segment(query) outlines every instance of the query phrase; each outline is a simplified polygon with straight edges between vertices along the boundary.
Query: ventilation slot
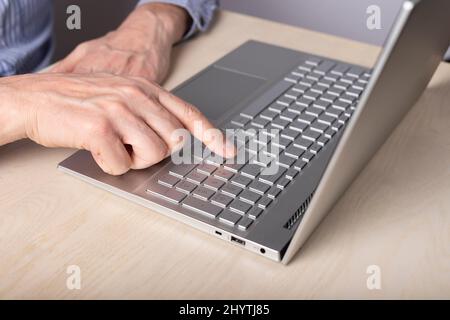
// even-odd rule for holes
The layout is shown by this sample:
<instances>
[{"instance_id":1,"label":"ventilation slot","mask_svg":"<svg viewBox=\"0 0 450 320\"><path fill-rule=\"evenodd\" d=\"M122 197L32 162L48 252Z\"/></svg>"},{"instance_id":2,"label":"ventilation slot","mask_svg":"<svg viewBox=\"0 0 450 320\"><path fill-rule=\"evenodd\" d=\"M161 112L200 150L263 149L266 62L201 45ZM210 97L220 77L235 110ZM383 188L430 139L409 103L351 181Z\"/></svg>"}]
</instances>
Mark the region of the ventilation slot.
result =
<instances>
[{"instance_id":1,"label":"ventilation slot","mask_svg":"<svg viewBox=\"0 0 450 320\"><path fill-rule=\"evenodd\" d=\"M303 216L303 215L306 211L310 203L313 196L313 194L311 194L297 210L291 217L284 226L284 228L291 230L296 224Z\"/></svg>"}]
</instances>

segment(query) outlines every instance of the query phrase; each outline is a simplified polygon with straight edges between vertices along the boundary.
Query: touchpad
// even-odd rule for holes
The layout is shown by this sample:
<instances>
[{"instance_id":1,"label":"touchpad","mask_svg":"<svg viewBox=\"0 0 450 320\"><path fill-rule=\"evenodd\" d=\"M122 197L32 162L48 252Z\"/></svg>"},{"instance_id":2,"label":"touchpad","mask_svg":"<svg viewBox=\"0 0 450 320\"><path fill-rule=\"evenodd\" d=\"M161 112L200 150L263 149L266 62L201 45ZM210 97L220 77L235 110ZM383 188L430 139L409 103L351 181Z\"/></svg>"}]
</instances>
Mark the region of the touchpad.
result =
<instances>
[{"instance_id":1,"label":"touchpad","mask_svg":"<svg viewBox=\"0 0 450 320\"><path fill-rule=\"evenodd\" d=\"M204 72L189 81L174 92L177 96L198 107L211 121L216 122L224 113L228 111L239 102L248 97L257 89L266 82L265 80L259 77L249 75L245 75L237 72L225 70L214 66L208 69Z\"/></svg>"}]
</instances>

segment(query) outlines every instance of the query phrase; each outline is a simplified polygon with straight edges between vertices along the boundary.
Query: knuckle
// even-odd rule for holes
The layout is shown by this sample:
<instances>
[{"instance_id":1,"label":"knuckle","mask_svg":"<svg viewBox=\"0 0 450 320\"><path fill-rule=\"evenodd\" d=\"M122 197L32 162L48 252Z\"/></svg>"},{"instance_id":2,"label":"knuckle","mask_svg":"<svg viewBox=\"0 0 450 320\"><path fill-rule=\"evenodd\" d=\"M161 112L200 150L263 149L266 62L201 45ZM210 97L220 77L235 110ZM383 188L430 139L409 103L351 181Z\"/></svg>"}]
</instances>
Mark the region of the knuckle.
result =
<instances>
[{"instance_id":1,"label":"knuckle","mask_svg":"<svg viewBox=\"0 0 450 320\"><path fill-rule=\"evenodd\" d=\"M124 115L129 112L128 106L125 102L119 99L117 100L113 100L109 102L108 103L107 107L109 111L111 111L116 115Z\"/></svg>"},{"instance_id":2,"label":"knuckle","mask_svg":"<svg viewBox=\"0 0 450 320\"><path fill-rule=\"evenodd\" d=\"M109 120L106 120L108 119L101 117L99 117L94 120L89 121L87 125L88 125L88 129L87 132L90 137L93 138L97 137L98 138L108 138L112 136L114 132L113 127Z\"/></svg>"},{"instance_id":3,"label":"knuckle","mask_svg":"<svg viewBox=\"0 0 450 320\"><path fill-rule=\"evenodd\" d=\"M124 84L126 85L121 85L119 88L119 90L129 96L140 96L144 95L144 93L142 89L138 86L133 84Z\"/></svg>"}]
</instances>

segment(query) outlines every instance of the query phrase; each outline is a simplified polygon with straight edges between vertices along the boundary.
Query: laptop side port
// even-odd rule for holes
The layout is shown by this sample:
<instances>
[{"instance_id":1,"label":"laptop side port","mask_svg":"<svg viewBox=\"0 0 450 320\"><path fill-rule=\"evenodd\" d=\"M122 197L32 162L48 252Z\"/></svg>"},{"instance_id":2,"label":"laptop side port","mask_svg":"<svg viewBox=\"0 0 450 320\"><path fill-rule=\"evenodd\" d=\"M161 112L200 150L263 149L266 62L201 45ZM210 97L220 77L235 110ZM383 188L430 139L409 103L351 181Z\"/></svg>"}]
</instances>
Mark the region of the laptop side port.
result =
<instances>
[{"instance_id":1,"label":"laptop side port","mask_svg":"<svg viewBox=\"0 0 450 320\"><path fill-rule=\"evenodd\" d=\"M245 246L245 241L237 238L233 236L232 235L230 239L233 243L234 242L243 246Z\"/></svg>"}]
</instances>

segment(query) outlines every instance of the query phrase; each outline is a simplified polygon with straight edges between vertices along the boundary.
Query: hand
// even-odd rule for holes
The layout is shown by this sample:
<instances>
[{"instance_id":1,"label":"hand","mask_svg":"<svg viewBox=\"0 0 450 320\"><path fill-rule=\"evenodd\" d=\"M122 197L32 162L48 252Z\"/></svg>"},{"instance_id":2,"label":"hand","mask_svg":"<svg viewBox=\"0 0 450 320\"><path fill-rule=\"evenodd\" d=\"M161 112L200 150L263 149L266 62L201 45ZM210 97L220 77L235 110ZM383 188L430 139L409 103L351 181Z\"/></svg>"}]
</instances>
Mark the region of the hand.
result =
<instances>
[{"instance_id":1,"label":"hand","mask_svg":"<svg viewBox=\"0 0 450 320\"><path fill-rule=\"evenodd\" d=\"M174 5L151 3L139 7L133 12L129 16L119 28L103 37L80 44L74 51L49 71L59 73L97 73L101 72L122 75L142 77L160 84L168 74L170 63L171 52L173 44L180 40L185 32L189 22L188 14L183 8Z\"/></svg>"},{"instance_id":2,"label":"hand","mask_svg":"<svg viewBox=\"0 0 450 320\"><path fill-rule=\"evenodd\" d=\"M214 152L227 157L234 156L235 151L233 146L225 142L224 135L210 135L207 131L213 128L212 124L193 106L172 95L160 87L142 78L117 76L106 74L79 75L75 74L31 74L0 79L0 145L23 138L29 138L40 144L50 147L70 147L89 150L97 163L107 174L120 175L131 169L143 169L161 161L174 150L179 149L182 141L174 139L172 134L175 130L186 128ZM200 124L203 131L197 132Z\"/></svg>"}]
</instances>

